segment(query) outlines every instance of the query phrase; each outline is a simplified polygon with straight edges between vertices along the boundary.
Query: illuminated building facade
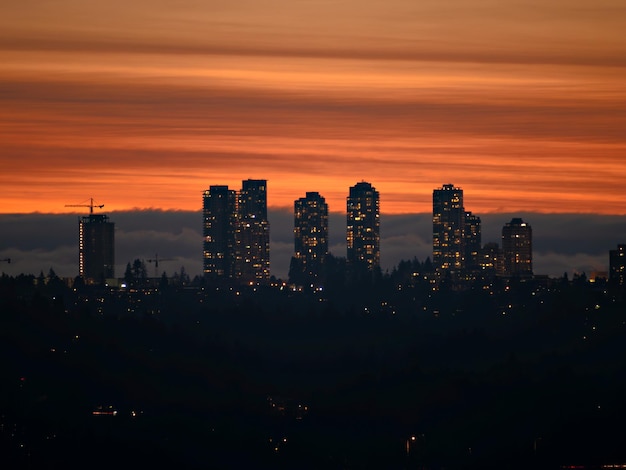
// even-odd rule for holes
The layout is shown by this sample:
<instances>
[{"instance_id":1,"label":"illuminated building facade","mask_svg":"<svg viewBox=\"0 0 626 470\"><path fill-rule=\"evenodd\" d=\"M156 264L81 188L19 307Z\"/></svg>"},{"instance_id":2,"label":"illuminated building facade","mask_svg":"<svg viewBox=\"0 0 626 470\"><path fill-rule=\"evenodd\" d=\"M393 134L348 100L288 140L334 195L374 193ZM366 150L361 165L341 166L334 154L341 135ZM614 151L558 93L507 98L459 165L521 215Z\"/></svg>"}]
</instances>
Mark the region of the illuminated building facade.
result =
<instances>
[{"instance_id":1,"label":"illuminated building facade","mask_svg":"<svg viewBox=\"0 0 626 470\"><path fill-rule=\"evenodd\" d=\"M504 271L503 253L498 243L492 242L486 244L481 248L478 265L480 269L484 274L489 276L502 275Z\"/></svg>"},{"instance_id":2,"label":"illuminated building facade","mask_svg":"<svg viewBox=\"0 0 626 470\"><path fill-rule=\"evenodd\" d=\"M290 272L290 278L295 278L316 285L322 276L322 267L328 253L328 206L324 198L317 192L307 192L305 197L294 201L294 255Z\"/></svg>"},{"instance_id":3,"label":"illuminated building facade","mask_svg":"<svg viewBox=\"0 0 626 470\"><path fill-rule=\"evenodd\" d=\"M363 270L372 271L380 265L380 226L379 203L379 194L371 184L366 182L360 182L350 188L347 200L347 259L348 265L354 272Z\"/></svg>"},{"instance_id":4,"label":"illuminated building facade","mask_svg":"<svg viewBox=\"0 0 626 470\"><path fill-rule=\"evenodd\" d=\"M99 283L114 277L114 223L109 221L109 217L101 214L90 214L79 219L79 274L87 284Z\"/></svg>"},{"instance_id":5,"label":"illuminated building facade","mask_svg":"<svg viewBox=\"0 0 626 470\"><path fill-rule=\"evenodd\" d=\"M221 185L210 186L203 194L203 271L206 277L214 279L231 279L248 284L264 284L269 282L270 272L269 249L269 223L267 219L267 180L243 180L242 189L238 192Z\"/></svg>"},{"instance_id":6,"label":"illuminated building facade","mask_svg":"<svg viewBox=\"0 0 626 470\"><path fill-rule=\"evenodd\" d=\"M533 273L532 264L532 230L531 226L520 218L513 218L510 223L506 223L502 230L502 248L504 260L504 273L506 276L519 277L532 277Z\"/></svg>"},{"instance_id":7,"label":"illuminated building facade","mask_svg":"<svg viewBox=\"0 0 626 470\"><path fill-rule=\"evenodd\" d=\"M465 250L465 212L463 204L463 190L451 184L445 184L441 188L433 190L433 262L436 269L453 271L458 272L464 268Z\"/></svg>"},{"instance_id":8,"label":"illuminated building facade","mask_svg":"<svg viewBox=\"0 0 626 470\"><path fill-rule=\"evenodd\" d=\"M236 191L230 190L228 186L214 185L204 192L203 199L203 272L205 276L212 278L233 278L236 274L236 252L235 228L237 223L237 198Z\"/></svg>"},{"instance_id":9,"label":"illuminated building facade","mask_svg":"<svg viewBox=\"0 0 626 470\"><path fill-rule=\"evenodd\" d=\"M481 238L481 218L475 215L471 212L465 211L464 232L464 236L465 252L464 257L465 269L469 271L476 271L480 270L480 255L482 239Z\"/></svg>"},{"instance_id":10,"label":"illuminated building facade","mask_svg":"<svg viewBox=\"0 0 626 470\"><path fill-rule=\"evenodd\" d=\"M267 218L267 181L250 179L242 181L242 188L238 195L238 221L236 229L236 261L237 277L246 284L265 284L269 282L270 274L270 227Z\"/></svg>"},{"instance_id":11,"label":"illuminated building facade","mask_svg":"<svg viewBox=\"0 0 626 470\"><path fill-rule=\"evenodd\" d=\"M626 244L619 244L616 250L610 250L609 253L610 263L609 280L611 284L621 289L626 288Z\"/></svg>"}]
</instances>

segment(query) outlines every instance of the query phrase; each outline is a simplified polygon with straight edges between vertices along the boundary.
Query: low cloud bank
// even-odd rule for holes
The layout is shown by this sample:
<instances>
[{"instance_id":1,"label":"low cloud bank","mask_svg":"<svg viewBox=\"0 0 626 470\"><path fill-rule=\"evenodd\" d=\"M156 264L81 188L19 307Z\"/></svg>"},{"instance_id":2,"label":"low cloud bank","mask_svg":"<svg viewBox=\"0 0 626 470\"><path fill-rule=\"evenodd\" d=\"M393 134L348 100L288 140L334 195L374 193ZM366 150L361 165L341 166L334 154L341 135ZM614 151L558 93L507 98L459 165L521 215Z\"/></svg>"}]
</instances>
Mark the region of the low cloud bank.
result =
<instances>
[{"instance_id":1,"label":"low cloud bank","mask_svg":"<svg viewBox=\"0 0 626 470\"><path fill-rule=\"evenodd\" d=\"M615 248L618 243L626 243L626 217L589 214L576 214L501 213L482 215L482 242L500 242L502 226L514 217L521 217L533 227L534 273L560 277L565 271L569 274L608 270L608 251ZM169 276L183 267L191 277L202 273L202 216L200 211L131 211L109 213L110 218L116 225L116 276L122 277L127 264L135 259L144 259L150 276L166 272ZM0 271L10 275L47 273L51 268L61 277L72 277L78 274L78 216L70 214L1 214L0 259L11 258L12 263L0 262ZM416 257L421 261L432 255L432 229L431 214L381 215L381 263L383 271L390 270L401 260ZM293 214L286 210L269 210L272 275L286 279L293 250ZM345 256L345 214L331 214L329 218L330 251L337 256Z\"/></svg>"}]
</instances>

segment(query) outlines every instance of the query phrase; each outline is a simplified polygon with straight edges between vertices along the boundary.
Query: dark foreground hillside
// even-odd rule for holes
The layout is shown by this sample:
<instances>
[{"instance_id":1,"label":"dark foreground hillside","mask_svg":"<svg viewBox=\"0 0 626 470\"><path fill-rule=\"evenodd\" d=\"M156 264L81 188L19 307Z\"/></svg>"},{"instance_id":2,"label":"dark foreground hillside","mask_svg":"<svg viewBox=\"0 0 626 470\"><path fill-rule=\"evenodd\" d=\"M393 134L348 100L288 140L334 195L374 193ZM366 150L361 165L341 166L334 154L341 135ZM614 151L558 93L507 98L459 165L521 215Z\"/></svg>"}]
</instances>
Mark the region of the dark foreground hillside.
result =
<instances>
[{"instance_id":1,"label":"dark foreground hillside","mask_svg":"<svg viewBox=\"0 0 626 470\"><path fill-rule=\"evenodd\" d=\"M521 293L509 304L480 293L448 291L440 309L367 309L348 299L319 299L314 294L267 291L230 292L168 289L161 291L123 293L103 290L32 287L28 279L5 278L1 280L0 323L0 445L3 468L217 468L449 468L560 468L569 464L590 467L626 463L626 406L626 308L622 301L587 285Z\"/></svg>"}]
</instances>

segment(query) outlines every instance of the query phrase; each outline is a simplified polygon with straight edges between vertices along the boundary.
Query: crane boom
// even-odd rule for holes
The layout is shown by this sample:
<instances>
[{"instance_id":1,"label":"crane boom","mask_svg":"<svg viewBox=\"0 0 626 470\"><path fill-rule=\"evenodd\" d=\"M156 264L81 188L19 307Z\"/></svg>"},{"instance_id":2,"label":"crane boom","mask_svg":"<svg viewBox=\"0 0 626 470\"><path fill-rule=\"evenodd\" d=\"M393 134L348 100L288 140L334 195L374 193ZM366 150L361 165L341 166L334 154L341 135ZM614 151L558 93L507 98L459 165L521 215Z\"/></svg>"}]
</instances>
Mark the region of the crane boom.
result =
<instances>
[{"instance_id":1,"label":"crane boom","mask_svg":"<svg viewBox=\"0 0 626 470\"><path fill-rule=\"evenodd\" d=\"M156 255L155 253L155 258L153 259L147 259L146 261L150 263L155 263L155 277L159 276L158 275L158 269L159 261L172 261L176 259L174 258L159 258L157 253Z\"/></svg>"},{"instance_id":2,"label":"crane boom","mask_svg":"<svg viewBox=\"0 0 626 470\"><path fill-rule=\"evenodd\" d=\"M90 198L90 204L66 204L65 207L89 207L90 209L90 214L93 214L93 211L94 207L99 208L101 208L100 209L104 207L104 204L99 205L95 205L94 202L93 198Z\"/></svg>"}]
</instances>

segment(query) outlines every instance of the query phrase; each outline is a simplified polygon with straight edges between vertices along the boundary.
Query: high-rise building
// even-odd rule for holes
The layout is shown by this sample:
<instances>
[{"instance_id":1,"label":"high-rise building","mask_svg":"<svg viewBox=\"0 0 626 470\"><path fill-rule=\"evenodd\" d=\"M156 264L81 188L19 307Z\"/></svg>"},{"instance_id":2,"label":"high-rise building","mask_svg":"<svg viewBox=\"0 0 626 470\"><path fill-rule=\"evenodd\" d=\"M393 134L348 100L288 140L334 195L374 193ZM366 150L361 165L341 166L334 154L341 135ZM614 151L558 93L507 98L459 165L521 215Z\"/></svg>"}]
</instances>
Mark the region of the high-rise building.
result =
<instances>
[{"instance_id":1,"label":"high-rise building","mask_svg":"<svg viewBox=\"0 0 626 470\"><path fill-rule=\"evenodd\" d=\"M465 212L463 204L463 190L451 184L444 184L441 188L433 190L433 262L437 270L461 271L464 267L465 249Z\"/></svg>"},{"instance_id":2,"label":"high-rise building","mask_svg":"<svg viewBox=\"0 0 626 470\"><path fill-rule=\"evenodd\" d=\"M520 218L513 218L510 223L506 223L502 230L502 248L504 260L504 272L506 276L519 277L532 277L533 273L532 264L532 231L531 226Z\"/></svg>"},{"instance_id":3,"label":"high-rise building","mask_svg":"<svg viewBox=\"0 0 626 470\"><path fill-rule=\"evenodd\" d=\"M366 182L360 182L350 188L347 200L347 264L354 273L363 270L372 271L380 265L380 226L379 203L379 194L371 184Z\"/></svg>"},{"instance_id":4,"label":"high-rise building","mask_svg":"<svg viewBox=\"0 0 626 470\"><path fill-rule=\"evenodd\" d=\"M466 210L465 215L464 237L465 249L464 259L466 271L476 271L480 269L481 233L481 218L467 211Z\"/></svg>"},{"instance_id":5,"label":"high-rise building","mask_svg":"<svg viewBox=\"0 0 626 470\"><path fill-rule=\"evenodd\" d=\"M239 194L239 211L241 218L245 219L247 218L252 219L267 220L267 180L259 180L249 179L242 181L242 188Z\"/></svg>"},{"instance_id":6,"label":"high-rise building","mask_svg":"<svg viewBox=\"0 0 626 470\"><path fill-rule=\"evenodd\" d=\"M324 198L317 192L306 192L306 197L298 199L294 202L294 255L290 272L290 278L304 282L315 284L321 279L323 263L328 253L328 206Z\"/></svg>"},{"instance_id":7,"label":"high-rise building","mask_svg":"<svg viewBox=\"0 0 626 470\"><path fill-rule=\"evenodd\" d=\"M238 196L238 220L236 236L237 250L237 276L243 282L249 284L264 284L269 282L270 274L270 250L269 233L270 227L267 218L267 181L247 179L242 182L242 188Z\"/></svg>"},{"instance_id":8,"label":"high-rise building","mask_svg":"<svg viewBox=\"0 0 626 470\"><path fill-rule=\"evenodd\" d=\"M236 276L236 242L235 238L237 219L237 198L236 191L228 189L228 186L214 185L204 192L203 199L203 273L210 278L232 278Z\"/></svg>"},{"instance_id":9,"label":"high-rise building","mask_svg":"<svg viewBox=\"0 0 626 470\"><path fill-rule=\"evenodd\" d=\"M203 233L204 237L203 268L205 275L210 278L221 279L232 279L248 284L264 284L269 282L270 272L269 249L269 223L267 219L267 180L244 180L240 191L229 190L227 186L216 185L209 188L203 195Z\"/></svg>"},{"instance_id":10,"label":"high-rise building","mask_svg":"<svg viewBox=\"0 0 626 470\"><path fill-rule=\"evenodd\" d=\"M610 250L609 253L610 263L609 280L612 285L622 289L626 288L626 244L619 244L616 250Z\"/></svg>"},{"instance_id":11,"label":"high-rise building","mask_svg":"<svg viewBox=\"0 0 626 470\"><path fill-rule=\"evenodd\" d=\"M89 216L84 216L79 219L79 274L87 284L99 283L114 277L114 223L109 221L109 217L107 215L91 213Z\"/></svg>"},{"instance_id":12,"label":"high-rise building","mask_svg":"<svg viewBox=\"0 0 626 470\"><path fill-rule=\"evenodd\" d=\"M480 270L486 275L490 276L501 275L504 273L503 260L503 256L502 251L498 243L492 242L488 242L480 250L479 262L478 262Z\"/></svg>"}]
</instances>

